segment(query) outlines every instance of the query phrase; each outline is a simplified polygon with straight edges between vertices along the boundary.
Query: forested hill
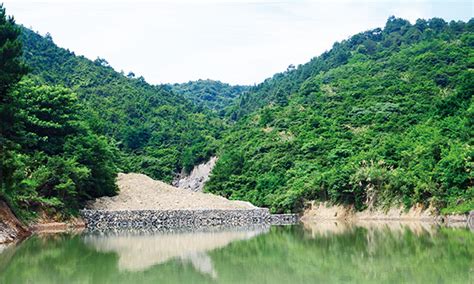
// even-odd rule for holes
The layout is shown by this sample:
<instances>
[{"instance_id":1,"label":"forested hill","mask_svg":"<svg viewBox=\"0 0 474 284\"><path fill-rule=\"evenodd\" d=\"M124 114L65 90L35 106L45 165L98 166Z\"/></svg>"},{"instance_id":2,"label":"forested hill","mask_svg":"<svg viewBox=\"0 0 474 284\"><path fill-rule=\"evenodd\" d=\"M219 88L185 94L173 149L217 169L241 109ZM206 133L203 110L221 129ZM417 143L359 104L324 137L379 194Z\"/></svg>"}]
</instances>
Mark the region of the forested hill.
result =
<instances>
[{"instance_id":1,"label":"forested hill","mask_svg":"<svg viewBox=\"0 0 474 284\"><path fill-rule=\"evenodd\" d=\"M39 208L62 214L81 208L88 199L116 193L114 181L118 171L138 172L169 182L178 171L187 170L217 153L219 159L205 190L234 199L247 200L258 206L270 207L273 212L301 211L306 200L321 200L355 205L358 209L422 203L448 213L461 213L474 209L473 155L474 101L474 21L446 23L443 19L419 20L413 25L406 20L390 17L384 28L363 32L334 45L332 49L296 68L291 67L254 87L233 86L209 80L154 87L132 73L127 75L115 72L103 58L92 61L57 46L49 35L44 37L15 24L0 4L0 126L0 195L17 213ZM225 118L235 122L226 128Z\"/></svg>"},{"instance_id":2,"label":"forested hill","mask_svg":"<svg viewBox=\"0 0 474 284\"><path fill-rule=\"evenodd\" d=\"M181 95L193 102L202 109L210 109L222 116L226 114L225 109L231 105L231 104L251 87L238 85L233 86L219 81L209 80L197 80L179 84L174 84L170 85L172 90L176 93Z\"/></svg>"},{"instance_id":3,"label":"forested hill","mask_svg":"<svg viewBox=\"0 0 474 284\"><path fill-rule=\"evenodd\" d=\"M208 159L215 151L218 139L224 125L215 113L199 107L184 97L173 92L169 86L152 86L141 77L135 77L132 72L126 76L113 70L103 58L92 61L55 45L50 35L42 36L15 23L12 17L8 17L4 8L0 6L0 200L5 200L16 213L23 217L31 217L36 210L66 216L83 207L85 202L93 198L116 193L115 179L118 171L139 172L164 181L171 181L175 174L183 170L189 170L196 164Z\"/></svg>"},{"instance_id":4,"label":"forested hill","mask_svg":"<svg viewBox=\"0 0 474 284\"><path fill-rule=\"evenodd\" d=\"M407 20L391 17L384 29L378 28L359 33L341 42L336 42L331 49L303 64L296 66L290 65L285 71L277 74L254 87L239 98L232 108L232 118L236 119L251 113L257 109L270 104L277 104L286 105L289 96L300 90L302 84L306 80L319 74L346 64L350 61L358 60L362 55L372 59L385 57L405 46L427 40L431 37L456 37L456 34L469 32L472 25L472 19L469 23L455 22L446 23L443 19L435 18L428 20L419 19L413 26Z\"/></svg>"},{"instance_id":5,"label":"forested hill","mask_svg":"<svg viewBox=\"0 0 474 284\"><path fill-rule=\"evenodd\" d=\"M464 212L474 209L473 159L474 89L474 21L446 23L443 19L418 20L413 25L402 19L390 17L383 29L376 29L361 33L334 45L331 50L305 64L276 75L242 95L233 107L232 118L237 119L237 124L225 135L219 159L205 190L236 199L247 200L257 205L270 207L277 212L302 210L305 200L327 200L332 202L354 204L360 209L369 207L410 206L420 202L446 212Z\"/></svg>"},{"instance_id":6,"label":"forested hill","mask_svg":"<svg viewBox=\"0 0 474 284\"><path fill-rule=\"evenodd\" d=\"M201 110L186 98L173 92L169 86L152 86L141 77L135 77L132 73L125 75L114 71L104 59L92 61L57 46L49 35L44 37L26 28L22 28L23 55L25 63L30 67L30 77L43 84L61 85L70 89L77 94L84 108L85 116L95 132L113 138L121 151L123 159L119 165L121 170L145 173L154 178L170 181L175 173L183 168L189 169L195 164L205 160L213 153L216 139L222 129L222 123L213 115Z\"/></svg>"}]
</instances>

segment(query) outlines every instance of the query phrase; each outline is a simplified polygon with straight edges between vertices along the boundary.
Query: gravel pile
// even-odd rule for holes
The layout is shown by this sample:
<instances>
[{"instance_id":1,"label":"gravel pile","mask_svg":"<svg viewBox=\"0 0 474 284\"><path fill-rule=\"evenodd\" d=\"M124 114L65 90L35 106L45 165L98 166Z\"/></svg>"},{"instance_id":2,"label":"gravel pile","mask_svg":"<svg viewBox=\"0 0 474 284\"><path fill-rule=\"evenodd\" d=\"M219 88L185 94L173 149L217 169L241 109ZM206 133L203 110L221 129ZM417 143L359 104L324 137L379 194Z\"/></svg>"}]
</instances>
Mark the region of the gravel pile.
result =
<instances>
[{"instance_id":1,"label":"gravel pile","mask_svg":"<svg viewBox=\"0 0 474 284\"><path fill-rule=\"evenodd\" d=\"M198 192L193 192L189 190L177 188L163 182L154 180L145 175L132 173L126 174L118 174L117 183L119 190L118 195L113 197L101 197L89 203L86 207L87 209L104 210L166 210L189 209L253 209L258 208L248 202L238 201L231 201L227 199L213 194Z\"/></svg>"}]
</instances>

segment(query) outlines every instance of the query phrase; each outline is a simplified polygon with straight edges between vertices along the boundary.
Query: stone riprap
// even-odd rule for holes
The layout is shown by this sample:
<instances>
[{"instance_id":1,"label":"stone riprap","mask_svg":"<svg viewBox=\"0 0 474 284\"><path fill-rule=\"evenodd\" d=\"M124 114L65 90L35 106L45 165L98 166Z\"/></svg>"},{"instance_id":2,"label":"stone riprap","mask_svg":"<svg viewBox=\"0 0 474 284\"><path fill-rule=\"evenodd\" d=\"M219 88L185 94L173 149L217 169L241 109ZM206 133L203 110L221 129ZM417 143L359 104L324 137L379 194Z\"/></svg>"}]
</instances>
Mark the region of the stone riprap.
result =
<instances>
[{"instance_id":1,"label":"stone riprap","mask_svg":"<svg viewBox=\"0 0 474 284\"><path fill-rule=\"evenodd\" d=\"M256 209L234 210L134 210L119 210L115 211L101 210L82 210L81 214L86 224L86 227L91 230L98 229L139 229L162 228L187 228L192 229L206 227L218 227L241 226L256 224L288 224L298 222L298 216L293 214L271 215L268 209L261 208Z\"/></svg>"},{"instance_id":2,"label":"stone riprap","mask_svg":"<svg viewBox=\"0 0 474 284\"><path fill-rule=\"evenodd\" d=\"M271 214L270 217L270 224L275 225L289 225L296 224L298 223L300 219L299 215L295 214Z\"/></svg>"}]
</instances>

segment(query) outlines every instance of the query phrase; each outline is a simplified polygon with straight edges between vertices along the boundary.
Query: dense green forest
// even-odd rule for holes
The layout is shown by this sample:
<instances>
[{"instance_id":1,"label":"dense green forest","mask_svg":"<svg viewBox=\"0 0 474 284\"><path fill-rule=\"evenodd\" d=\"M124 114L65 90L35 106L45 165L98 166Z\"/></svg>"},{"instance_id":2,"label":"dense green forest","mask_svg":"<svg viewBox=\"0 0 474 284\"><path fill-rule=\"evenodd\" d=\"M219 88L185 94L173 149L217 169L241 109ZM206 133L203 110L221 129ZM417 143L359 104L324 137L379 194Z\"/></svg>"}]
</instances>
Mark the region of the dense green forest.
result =
<instances>
[{"instance_id":1,"label":"dense green forest","mask_svg":"<svg viewBox=\"0 0 474 284\"><path fill-rule=\"evenodd\" d=\"M118 171L145 173L154 178L171 181L177 171L190 170L195 164L206 160L215 152L216 142L225 124L216 115L195 105L183 97L172 92L169 86L153 86L146 83L142 77L137 78L132 74L125 75L114 71L103 58L92 61L56 46L50 35L44 37L14 23L13 19L6 17L5 10L0 8L0 36L1 124L0 135L1 143L0 198L5 199L19 216L28 217L38 208L61 214L75 213L89 199L105 195L114 195L116 191L115 178Z\"/></svg>"},{"instance_id":2,"label":"dense green forest","mask_svg":"<svg viewBox=\"0 0 474 284\"><path fill-rule=\"evenodd\" d=\"M299 212L307 200L321 200L355 205L358 209L422 203L448 213L464 212L474 209L473 163L474 21L446 23L443 19L418 20L414 25L403 19L390 17L385 27L363 32L334 45L332 49L302 65L291 67L256 86L232 86L218 81L204 80L182 84L153 86L131 72L127 75L117 72L103 59L92 61L55 45L50 35L42 36L17 24L0 7L0 198L6 200L20 216L39 208L66 215L75 212L89 199L116 193L115 179L117 172L140 172L169 183L178 172L191 170L193 166L216 154L220 157L205 190L233 199L248 200L256 205L269 207L274 212Z\"/></svg>"},{"instance_id":3,"label":"dense green forest","mask_svg":"<svg viewBox=\"0 0 474 284\"><path fill-rule=\"evenodd\" d=\"M85 200L104 195L113 195L117 189L114 183L117 171L117 149L113 141L92 131L91 125L84 117L84 109L73 91L62 86L44 83L34 76L25 76L30 69L21 61L22 46L19 38L21 31L11 18L5 17L5 11L0 5L0 78L2 87L0 91L0 146L0 198L5 199L20 217L28 217L36 208L53 209L58 212L67 214L80 207Z\"/></svg>"},{"instance_id":4,"label":"dense green forest","mask_svg":"<svg viewBox=\"0 0 474 284\"><path fill-rule=\"evenodd\" d=\"M42 83L62 85L74 91L77 95L86 112L84 116L90 121L94 131L114 139L123 156L119 165L122 171L142 172L154 178L171 181L175 173L182 169L189 170L194 164L204 161L214 152L216 141L223 127L222 121L214 114L201 109L183 97L172 92L169 86L153 86L146 83L143 77L137 77L131 72L127 75L116 72L104 59L89 60L55 45L50 36L43 37L23 27L24 62L31 68L31 74L36 76Z\"/></svg>"},{"instance_id":5,"label":"dense green forest","mask_svg":"<svg viewBox=\"0 0 474 284\"><path fill-rule=\"evenodd\" d=\"M199 80L195 81L191 81L187 83L169 85L175 93L183 96L193 102L202 109L208 109L216 112L221 116L226 115L226 109L234 103L234 101L244 93L249 90L250 87L237 85L233 86L219 81L209 80Z\"/></svg>"},{"instance_id":6,"label":"dense green forest","mask_svg":"<svg viewBox=\"0 0 474 284\"><path fill-rule=\"evenodd\" d=\"M247 200L257 205L270 207L274 212L299 211L304 207L305 200L323 200L339 203L354 204L359 209L376 206L383 207L420 203L450 212L464 212L474 209L473 164L474 76L474 21L446 23L443 19L418 20L414 25L403 19L390 17L384 29L366 31L334 45L331 50L305 64L276 75L242 95L232 109L231 118L238 121L224 136L219 160L205 190L234 199Z\"/></svg>"}]
</instances>

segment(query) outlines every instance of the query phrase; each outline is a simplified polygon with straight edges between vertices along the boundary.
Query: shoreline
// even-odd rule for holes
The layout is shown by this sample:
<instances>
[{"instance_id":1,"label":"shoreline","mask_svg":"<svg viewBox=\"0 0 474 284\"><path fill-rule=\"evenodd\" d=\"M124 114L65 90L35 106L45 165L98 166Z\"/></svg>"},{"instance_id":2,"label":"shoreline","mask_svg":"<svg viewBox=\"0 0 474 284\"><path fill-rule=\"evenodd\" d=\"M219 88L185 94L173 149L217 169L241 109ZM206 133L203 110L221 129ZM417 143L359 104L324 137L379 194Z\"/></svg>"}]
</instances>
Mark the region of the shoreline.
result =
<instances>
[{"instance_id":1,"label":"shoreline","mask_svg":"<svg viewBox=\"0 0 474 284\"><path fill-rule=\"evenodd\" d=\"M32 233L41 234L57 233L73 231L82 231L86 229L84 221L80 218L74 218L73 222L68 221L64 222L49 222L33 224L29 228Z\"/></svg>"},{"instance_id":2,"label":"shoreline","mask_svg":"<svg viewBox=\"0 0 474 284\"><path fill-rule=\"evenodd\" d=\"M410 222L429 223L448 226L449 227L460 227L464 226L474 230L474 210L464 214L456 214L446 215L434 214L432 208L424 208L418 205L406 210L402 208L391 208L387 210L375 209L368 209L361 211L356 211L353 206L331 205L325 202L311 202L309 208L302 213L301 220L304 223L309 223L329 221L335 221L352 224L367 222Z\"/></svg>"},{"instance_id":3,"label":"shoreline","mask_svg":"<svg viewBox=\"0 0 474 284\"><path fill-rule=\"evenodd\" d=\"M305 225L312 224L316 225L331 222L336 222L350 225L354 225L371 223L375 224L379 223L386 224L396 223L429 224L444 226L452 228L468 228L474 232L474 210L467 214L439 215L429 213L429 209L423 209L419 207L413 207L407 211L399 208L393 208L386 211L376 210L368 210L357 212L350 206L332 205L325 203L312 203L310 208L299 214L299 222L292 222L292 223ZM0 245L4 247L16 244L27 238L33 234L51 234L67 232L76 232L80 233L88 229L87 222L84 217L75 217L63 222L49 221L44 219L37 223L33 223L28 226L23 225L13 214L5 204L1 204L2 214L0 221L3 227L0 231ZM270 222L274 225L288 225L290 222ZM269 214L269 216L283 216L285 215ZM175 211L188 211L183 209Z\"/></svg>"},{"instance_id":4,"label":"shoreline","mask_svg":"<svg viewBox=\"0 0 474 284\"><path fill-rule=\"evenodd\" d=\"M5 201L0 200L0 245L14 243L20 241L25 238L31 235L31 230L16 218L15 214L11 210Z\"/></svg>"}]
</instances>

